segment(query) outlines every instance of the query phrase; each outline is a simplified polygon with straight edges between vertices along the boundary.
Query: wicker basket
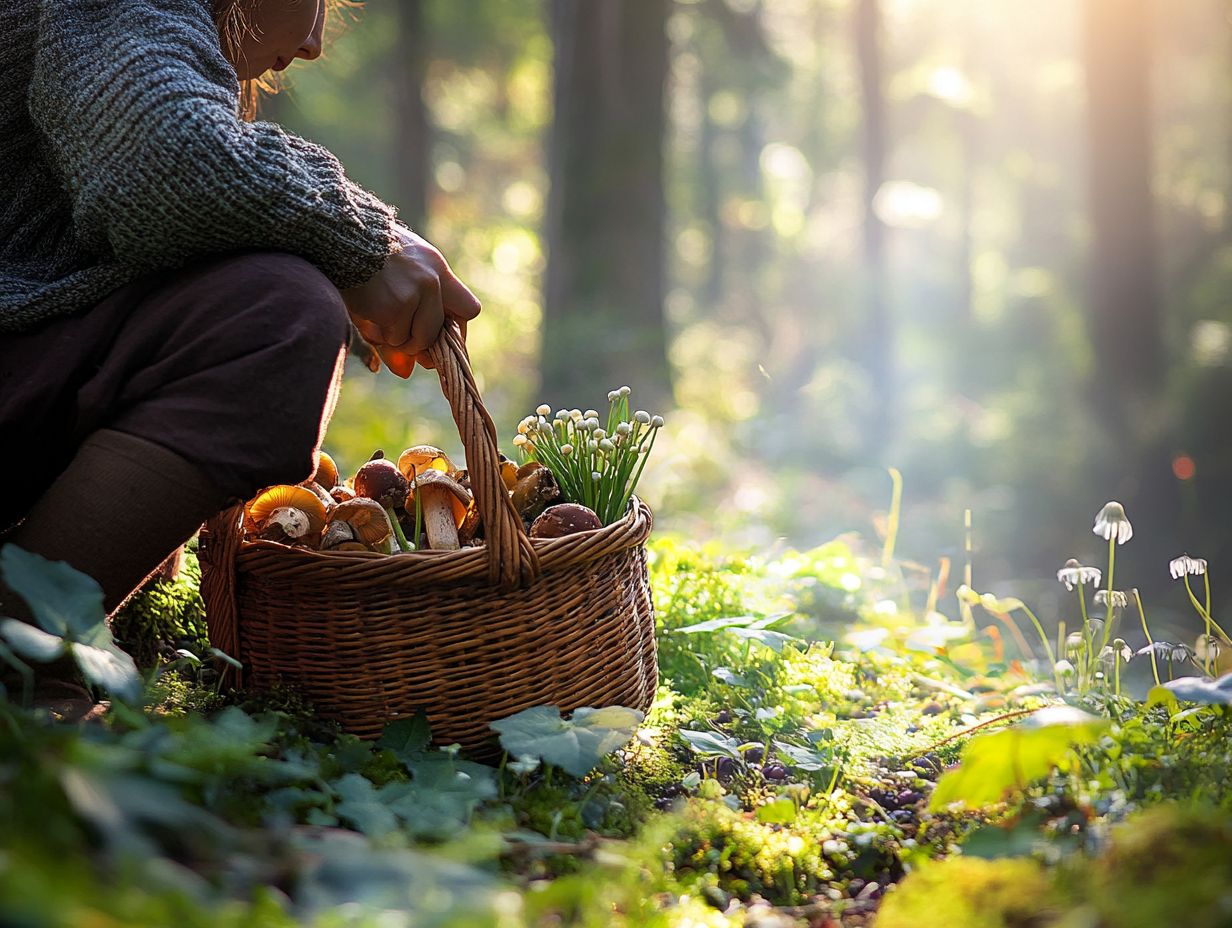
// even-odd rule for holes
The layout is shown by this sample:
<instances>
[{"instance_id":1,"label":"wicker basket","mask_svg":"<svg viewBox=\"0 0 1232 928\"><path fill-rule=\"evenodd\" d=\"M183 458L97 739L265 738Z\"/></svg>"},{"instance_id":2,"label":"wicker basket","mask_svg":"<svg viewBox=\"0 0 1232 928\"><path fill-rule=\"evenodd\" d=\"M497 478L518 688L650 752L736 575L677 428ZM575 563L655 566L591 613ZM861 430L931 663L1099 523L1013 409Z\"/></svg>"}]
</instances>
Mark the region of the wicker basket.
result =
<instances>
[{"instance_id":1,"label":"wicker basket","mask_svg":"<svg viewBox=\"0 0 1232 928\"><path fill-rule=\"evenodd\" d=\"M207 523L200 538L204 596L211 642L243 663L232 682L258 688L285 681L310 696L319 714L364 738L378 737L386 723L424 709L437 744L459 743L472 756L489 756L496 750L488 723L532 706L550 704L564 711L584 706L622 705L647 709L658 679L654 621L643 546L653 526L650 510L635 497L624 519L601 529L550 540L529 540L499 476L496 432L473 379L462 339L451 325L431 353L464 446L476 503L485 525L486 545L457 551L427 551L388 556L370 552L321 552L242 538L243 506L234 506Z\"/></svg>"}]
</instances>

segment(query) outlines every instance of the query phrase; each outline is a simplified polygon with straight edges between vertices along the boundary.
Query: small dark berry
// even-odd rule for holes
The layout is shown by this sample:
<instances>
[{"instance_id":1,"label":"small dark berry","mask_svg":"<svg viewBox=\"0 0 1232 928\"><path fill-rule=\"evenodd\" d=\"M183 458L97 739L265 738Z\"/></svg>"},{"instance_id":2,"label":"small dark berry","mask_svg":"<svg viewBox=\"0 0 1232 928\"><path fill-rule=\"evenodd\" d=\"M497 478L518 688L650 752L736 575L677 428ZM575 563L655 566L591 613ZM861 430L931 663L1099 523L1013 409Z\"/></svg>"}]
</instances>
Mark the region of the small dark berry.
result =
<instances>
[{"instance_id":1,"label":"small dark berry","mask_svg":"<svg viewBox=\"0 0 1232 928\"><path fill-rule=\"evenodd\" d=\"M786 779L788 774L786 769L781 763L775 762L766 763L762 768L762 774L766 779L773 780L782 780Z\"/></svg>"},{"instance_id":2,"label":"small dark berry","mask_svg":"<svg viewBox=\"0 0 1232 928\"><path fill-rule=\"evenodd\" d=\"M751 763L758 763L764 758L764 750L762 746L758 745L749 749L745 753L746 760Z\"/></svg>"},{"instance_id":3,"label":"small dark berry","mask_svg":"<svg viewBox=\"0 0 1232 928\"><path fill-rule=\"evenodd\" d=\"M890 813L891 820L899 824L904 824L913 821L915 814L913 810L907 809L900 809Z\"/></svg>"},{"instance_id":4,"label":"small dark berry","mask_svg":"<svg viewBox=\"0 0 1232 928\"><path fill-rule=\"evenodd\" d=\"M735 771L735 763L733 759L729 757L720 757L716 763L716 773L719 778L727 778L732 776Z\"/></svg>"},{"instance_id":5,"label":"small dark berry","mask_svg":"<svg viewBox=\"0 0 1232 928\"><path fill-rule=\"evenodd\" d=\"M728 710L724 709L719 712L715 719L716 723L721 724L726 724L731 722L732 716Z\"/></svg>"}]
</instances>

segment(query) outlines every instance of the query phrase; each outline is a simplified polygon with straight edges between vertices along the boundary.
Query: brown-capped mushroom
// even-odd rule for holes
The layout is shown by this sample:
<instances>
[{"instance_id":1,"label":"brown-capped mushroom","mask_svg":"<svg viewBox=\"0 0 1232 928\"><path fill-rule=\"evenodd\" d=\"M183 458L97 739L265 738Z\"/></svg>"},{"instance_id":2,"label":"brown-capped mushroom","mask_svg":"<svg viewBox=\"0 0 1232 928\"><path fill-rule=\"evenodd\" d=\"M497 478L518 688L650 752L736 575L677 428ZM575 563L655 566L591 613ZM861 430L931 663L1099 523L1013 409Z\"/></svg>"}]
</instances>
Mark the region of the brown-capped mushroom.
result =
<instances>
[{"instance_id":1,"label":"brown-capped mushroom","mask_svg":"<svg viewBox=\"0 0 1232 928\"><path fill-rule=\"evenodd\" d=\"M586 506L570 503L563 503L549 507L532 524L530 534L531 538L556 538L580 532L601 528L602 524L597 514Z\"/></svg>"},{"instance_id":2,"label":"brown-capped mushroom","mask_svg":"<svg viewBox=\"0 0 1232 928\"><path fill-rule=\"evenodd\" d=\"M515 474L515 483L523 478L533 471L545 467L542 463L536 460L532 460L525 463L516 469Z\"/></svg>"},{"instance_id":3,"label":"brown-capped mushroom","mask_svg":"<svg viewBox=\"0 0 1232 928\"><path fill-rule=\"evenodd\" d=\"M420 445L404 450L400 455L397 462L398 469L409 481L415 474L422 474L431 469L452 475L455 469L447 454L442 449L429 445Z\"/></svg>"},{"instance_id":4,"label":"brown-capped mushroom","mask_svg":"<svg viewBox=\"0 0 1232 928\"><path fill-rule=\"evenodd\" d=\"M313 491L301 486L277 485L263 491L246 505L245 509L254 529L263 539L292 543L314 544L325 526L326 516L325 506Z\"/></svg>"},{"instance_id":5,"label":"brown-capped mushroom","mask_svg":"<svg viewBox=\"0 0 1232 928\"><path fill-rule=\"evenodd\" d=\"M457 550L460 546L458 528L464 523L472 497L447 475L432 468L418 475L406 502L406 510L413 515L417 500L421 511L429 548L436 550Z\"/></svg>"},{"instance_id":6,"label":"brown-capped mushroom","mask_svg":"<svg viewBox=\"0 0 1232 928\"><path fill-rule=\"evenodd\" d=\"M354 488L357 495L375 500L385 508L392 530L402 551L413 550L398 523L394 508L402 505L407 498L408 488L407 480L394 463L382 457L374 457L360 467L355 477Z\"/></svg>"},{"instance_id":7,"label":"brown-capped mushroom","mask_svg":"<svg viewBox=\"0 0 1232 928\"><path fill-rule=\"evenodd\" d=\"M530 524L550 505L560 501L561 493L558 483L550 470L541 465L525 472L518 480L511 494L514 508L525 523Z\"/></svg>"},{"instance_id":8,"label":"brown-capped mushroom","mask_svg":"<svg viewBox=\"0 0 1232 928\"><path fill-rule=\"evenodd\" d=\"M329 490L330 495L335 502L339 503L356 498L356 493L351 487L340 484Z\"/></svg>"},{"instance_id":9,"label":"brown-capped mushroom","mask_svg":"<svg viewBox=\"0 0 1232 928\"><path fill-rule=\"evenodd\" d=\"M500 475L507 491L512 491L516 484L517 480L518 465L513 461L501 454L499 462L499 467Z\"/></svg>"},{"instance_id":10,"label":"brown-capped mushroom","mask_svg":"<svg viewBox=\"0 0 1232 928\"><path fill-rule=\"evenodd\" d=\"M338 484L339 474L335 460L327 453L321 450L317 468L313 475L310 479L328 491Z\"/></svg>"},{"instance_id":11,"label":"brown-capped mushroom","mask_svg":"<svg viewBox=\"0 0 1232 928\"><path fill-rule=\"evenodd\" d=\"M389 540L393 531L387 511L377 501L362 497L339 503L331 514L331 525L341 522L348 524L352 532L352 537L364 544L370 549L387 551Z\"/></svg>"},{"instance_id":12,"label":"brown-capped mushroom","mask_svg":"<svg viewBox=\"0 0 1232 928\"><path fill-rule=\"evenodd\" d=\"M343 544L356 541L355 533L350 524L342 520L335 520L328 523L322 536L320 550L325 551L334 550Z\"/></svg>"}]
</instances>

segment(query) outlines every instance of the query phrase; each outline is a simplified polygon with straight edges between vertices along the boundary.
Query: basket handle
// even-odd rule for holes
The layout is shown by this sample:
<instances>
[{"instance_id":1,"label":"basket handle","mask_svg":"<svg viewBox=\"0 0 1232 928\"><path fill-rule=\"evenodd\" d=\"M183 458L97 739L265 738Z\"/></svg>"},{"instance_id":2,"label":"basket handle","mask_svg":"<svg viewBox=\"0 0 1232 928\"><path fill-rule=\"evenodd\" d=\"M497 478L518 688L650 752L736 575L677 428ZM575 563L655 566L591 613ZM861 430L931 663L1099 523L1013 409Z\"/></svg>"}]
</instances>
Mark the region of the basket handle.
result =
<instances>
[{"instance_id":1,"label":"basket handle","mask_svg":"<svg viewBox=\"0 0 1232 928\"><path fill-rule=\"evenodd\" d=\"M505 590L527 585L538 575L540 568L537 555L513 506L500 473L496 428L484 405L472 373L464 341L456 321L447 320L439 338L428 352L439 376L442 392L448 402L463 445L475 503L484 526L489 582Z\"/></svg>"}]
</instances>

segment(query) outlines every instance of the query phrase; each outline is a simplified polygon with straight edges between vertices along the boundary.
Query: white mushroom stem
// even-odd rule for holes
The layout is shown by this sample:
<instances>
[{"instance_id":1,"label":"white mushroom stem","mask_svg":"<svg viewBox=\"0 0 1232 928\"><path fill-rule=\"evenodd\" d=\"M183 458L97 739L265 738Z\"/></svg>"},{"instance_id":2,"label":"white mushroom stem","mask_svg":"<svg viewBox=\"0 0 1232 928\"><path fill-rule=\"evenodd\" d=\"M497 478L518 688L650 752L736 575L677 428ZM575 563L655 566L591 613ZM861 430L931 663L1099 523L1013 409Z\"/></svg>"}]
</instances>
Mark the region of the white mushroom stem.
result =
<instances>
[{"instance_id":1,"label":"white mushroom stem","mask_svg":"<svg viewBox=\"0 0 1232 928\"><path fill-rule=\"evenodd\" d=\"M308 515L299 509L291 507L280 507L272 511L267 521L267 525L277 525L288 538L297 539L301 538L307 534L310 528L310 521Z\"/></svg>"},{"instance_id":2,"label":"white mushroom stem","mask_svg":"<svg viewBox=\"0 0 1232 928\"><path fill-rule=\"evenodd\" d=\"M419 490L419 496L429 548L435 550L458 550L460 545L451 499L452 494L448 489L422 485Z\"/></svg>"}]
</instances>

